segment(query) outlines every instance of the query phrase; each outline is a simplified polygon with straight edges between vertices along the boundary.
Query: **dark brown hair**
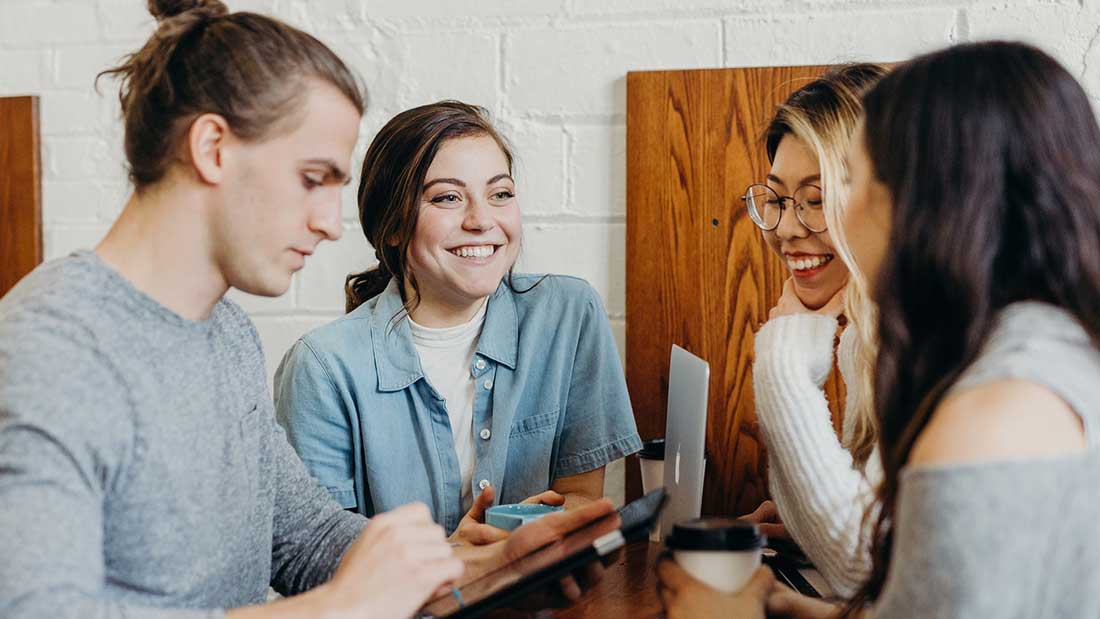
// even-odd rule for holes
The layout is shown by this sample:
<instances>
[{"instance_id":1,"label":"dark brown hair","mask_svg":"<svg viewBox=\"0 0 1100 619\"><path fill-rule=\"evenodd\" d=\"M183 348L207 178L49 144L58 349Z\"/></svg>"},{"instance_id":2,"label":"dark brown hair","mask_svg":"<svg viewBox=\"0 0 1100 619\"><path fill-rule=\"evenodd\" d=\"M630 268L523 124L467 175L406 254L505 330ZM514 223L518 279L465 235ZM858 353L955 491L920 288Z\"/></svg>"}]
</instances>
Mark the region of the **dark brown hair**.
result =
<instances>
[{"instance_id":1,"label":"dark brown hair","mask_svg":"<svg viewBox=\"0 0 1100 619\"><path fill-rule=\"evenodd\" d=\"M1012 302L1034 300L1056 305L1073 315L1096 343L1100 341L1100 157L1100 131L1086 95L1074 77L1045 52L1019 43L988 42L957 46L913 59L888 75L865 96L865 143L875 177L887 187L893 202L889 249L874 286L879 315L875 402L884 479L878 490L880 512L872 533L872 573L848 613L881 595L891 561L900 475L915 442L949 388L978 356L999 311Z\"/></svg>"},{"instance_id":2,"label":"dark brown hair","mask_svg":"<svg viewBox=\"0 0 1100 619\"><path fill-rule=\"evenodd\" d=\"M375 269L347 276L345 285L346 311L350 312L385 289L390 279L395 277L402 285L406 280L417 291L415 277L406 268L407 251L417 226L423 184L427 171L440 147L446 140L474 136L489 136L498 144L507 161L509 174L513 167L513 154L508 144L492 125L484 108L455 101L441 101L401 112L385 125L370 144L363 163L358 195L360 221L366 239L374 247L378 265ZM406 299L406 311L411 311L417 299Z\"/></svg>"},{"instance_id":3,"label":"dark brown hair","mask_svg":"<svg viewBox=\"0 0 1100 619\"><path fill-rule=\"evenodd\" d=\"M125 127L125 149L133 184L139 190L161 179L174 159L180 157L179 143L193 120L205 112L223 116L234 133L244 139L260 139L292 124L306 90L302 82L312 77L328 83L343 93L362 115L365 106L363 92L355 77L334 53L314 37L273 18L247 12L230 13L220 0L148 0L149 11L159 22L155 32L140 50L128 55L122 64L99 74L121 77L120 100Z\"/></svg>"}]
</instances>

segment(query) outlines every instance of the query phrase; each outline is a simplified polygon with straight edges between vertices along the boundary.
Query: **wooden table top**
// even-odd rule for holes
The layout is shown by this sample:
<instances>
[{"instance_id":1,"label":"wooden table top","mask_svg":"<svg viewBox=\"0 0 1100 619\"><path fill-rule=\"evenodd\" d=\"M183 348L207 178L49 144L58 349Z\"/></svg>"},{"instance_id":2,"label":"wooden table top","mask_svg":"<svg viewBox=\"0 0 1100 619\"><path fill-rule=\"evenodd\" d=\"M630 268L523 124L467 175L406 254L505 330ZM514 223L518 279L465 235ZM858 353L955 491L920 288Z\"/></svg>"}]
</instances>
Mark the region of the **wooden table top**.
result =
<instances>
[{"instance_id":1,"label":"wooden table top","mask_svg":"<svg viewBox=\"0 0 1100 619\"><path fill-rule=\"evenodd\" d=\"M495 619L598 619L614 617L627 617L631 619L658 619L663 616L660 602L657 596L655 566L662 545L642 540L627 546L616 562L607 568L602 580L590 590L573 606L563 609L547 609L534 612L526 612L511 610L494 612L491 616Z\"/></svg>"}]
</instances>

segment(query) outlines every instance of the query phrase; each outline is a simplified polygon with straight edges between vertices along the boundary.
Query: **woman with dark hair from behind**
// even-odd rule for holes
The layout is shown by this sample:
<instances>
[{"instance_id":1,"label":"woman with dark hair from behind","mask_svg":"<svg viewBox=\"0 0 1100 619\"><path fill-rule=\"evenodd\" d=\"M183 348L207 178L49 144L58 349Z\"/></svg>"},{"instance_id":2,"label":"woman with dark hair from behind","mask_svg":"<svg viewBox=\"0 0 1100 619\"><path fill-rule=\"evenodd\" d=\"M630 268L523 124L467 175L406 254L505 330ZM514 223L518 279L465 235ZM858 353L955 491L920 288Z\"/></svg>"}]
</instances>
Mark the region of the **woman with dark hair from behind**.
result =
<instances>
[{"instance_id":1,"label":"woman with dark hair from behind","mask_svg":"<svg viewBox=\"0 0 1100 619\"><path fill-rule=\"evenodd\" d=\"M879 312L879 342L875 394L884 480L877 493L881 508L874 527L872 577L845 611L859 617L870 604L876 617L1097 617L1100 609L1100 498L1100 290L1100 131L1086 95L1074 78L1046 53L1023 44L992 42L959 46L917 58L896 69L865 97L865 124L848 158L852 193L843 226L859 226L860 236L851 238L854 260L868 273ZM831 616L837 609L776 588L768 600L769 610L810 617Z\"/></svg>"}]
</instances>

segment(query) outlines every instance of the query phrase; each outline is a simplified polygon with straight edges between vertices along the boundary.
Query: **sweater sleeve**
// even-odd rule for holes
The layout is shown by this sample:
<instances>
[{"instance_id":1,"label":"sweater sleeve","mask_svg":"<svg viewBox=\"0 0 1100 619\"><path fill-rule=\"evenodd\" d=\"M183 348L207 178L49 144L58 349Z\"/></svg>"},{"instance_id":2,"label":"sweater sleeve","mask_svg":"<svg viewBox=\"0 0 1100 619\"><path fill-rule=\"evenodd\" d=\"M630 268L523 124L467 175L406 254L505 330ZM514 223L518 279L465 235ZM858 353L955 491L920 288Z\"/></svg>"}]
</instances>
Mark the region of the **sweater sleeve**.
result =
<instances>
[{"instance_id":1,"label":"sweater sleeve","mask_svg":"<svg viewBox=\"0 0 1100 619\"><path fill-rule=\"evenodd\" d=\"M272 555L272 586L283 595L294 595L311 589L327 581L334 572L346 551L366 526L367 520L362 516L345 511L310 474L287 441L283 429L272 421L279 475L276 497Z\"/></svg>"},{"instance_id":2,"label":"sweater sleeve","mask_svg":"<svg viewBox=\"0 0 1100 619\"><path fill-rule=\"evenodd\" d=\"M864 474L854 468L851 454L841 445L832 425L827 401L822 387L832 365L833 341L838 325L834 318L808 314L781 317L770 321L756 334L753 376L757 415L768 450L770 490L776 502L779 514L793 538L803 549L836 594L849 597L864 582L869 572L870 558L861 536L864 511L873 500L872 488ZM850 399L847 414L853 407Z\"/></svg>"},{"instance_id":3,"label":"sweater sleeve","mask_svg":"<svg viewBox=\"0 0 1100 619\"><path fill-rule=\"evenodd\" d=\"M55 333L41 331L0 340L0 422L0 618L29 619L36 617L122 619L135 616L151 619L212 619L224 617L220 609L170 609L128 604L112 597L104 588L110 573L104 558L104 502L114 487L124 484L130 467L135 441L131 403L126 389L106 359L78 343L60 340L68 335L61 330ZM59 370L65 373L63 390L57 387Z\"/></svg>"}]
</instances>

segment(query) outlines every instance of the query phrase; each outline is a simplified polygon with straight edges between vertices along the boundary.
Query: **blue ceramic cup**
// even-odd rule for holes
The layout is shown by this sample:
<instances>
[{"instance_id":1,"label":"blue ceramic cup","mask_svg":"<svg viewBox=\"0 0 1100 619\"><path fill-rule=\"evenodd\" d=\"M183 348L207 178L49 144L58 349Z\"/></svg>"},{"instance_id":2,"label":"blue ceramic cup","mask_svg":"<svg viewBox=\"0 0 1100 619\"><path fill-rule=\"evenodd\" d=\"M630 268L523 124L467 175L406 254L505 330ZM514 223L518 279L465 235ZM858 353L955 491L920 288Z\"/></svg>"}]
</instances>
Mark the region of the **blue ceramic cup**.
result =
<instances>
[{"instance_id":1,"label":"blue ceramic cup","mask_svg":"<svg viewBox=\"0 0 1100 619\"><path fill-rule=\"evenodd\" d=\"M562 511L564 507L538 504L507 504L490 507L486 512L486 523L492 526L509 531L549 514Z\"/></svg>"}]
</instances>

